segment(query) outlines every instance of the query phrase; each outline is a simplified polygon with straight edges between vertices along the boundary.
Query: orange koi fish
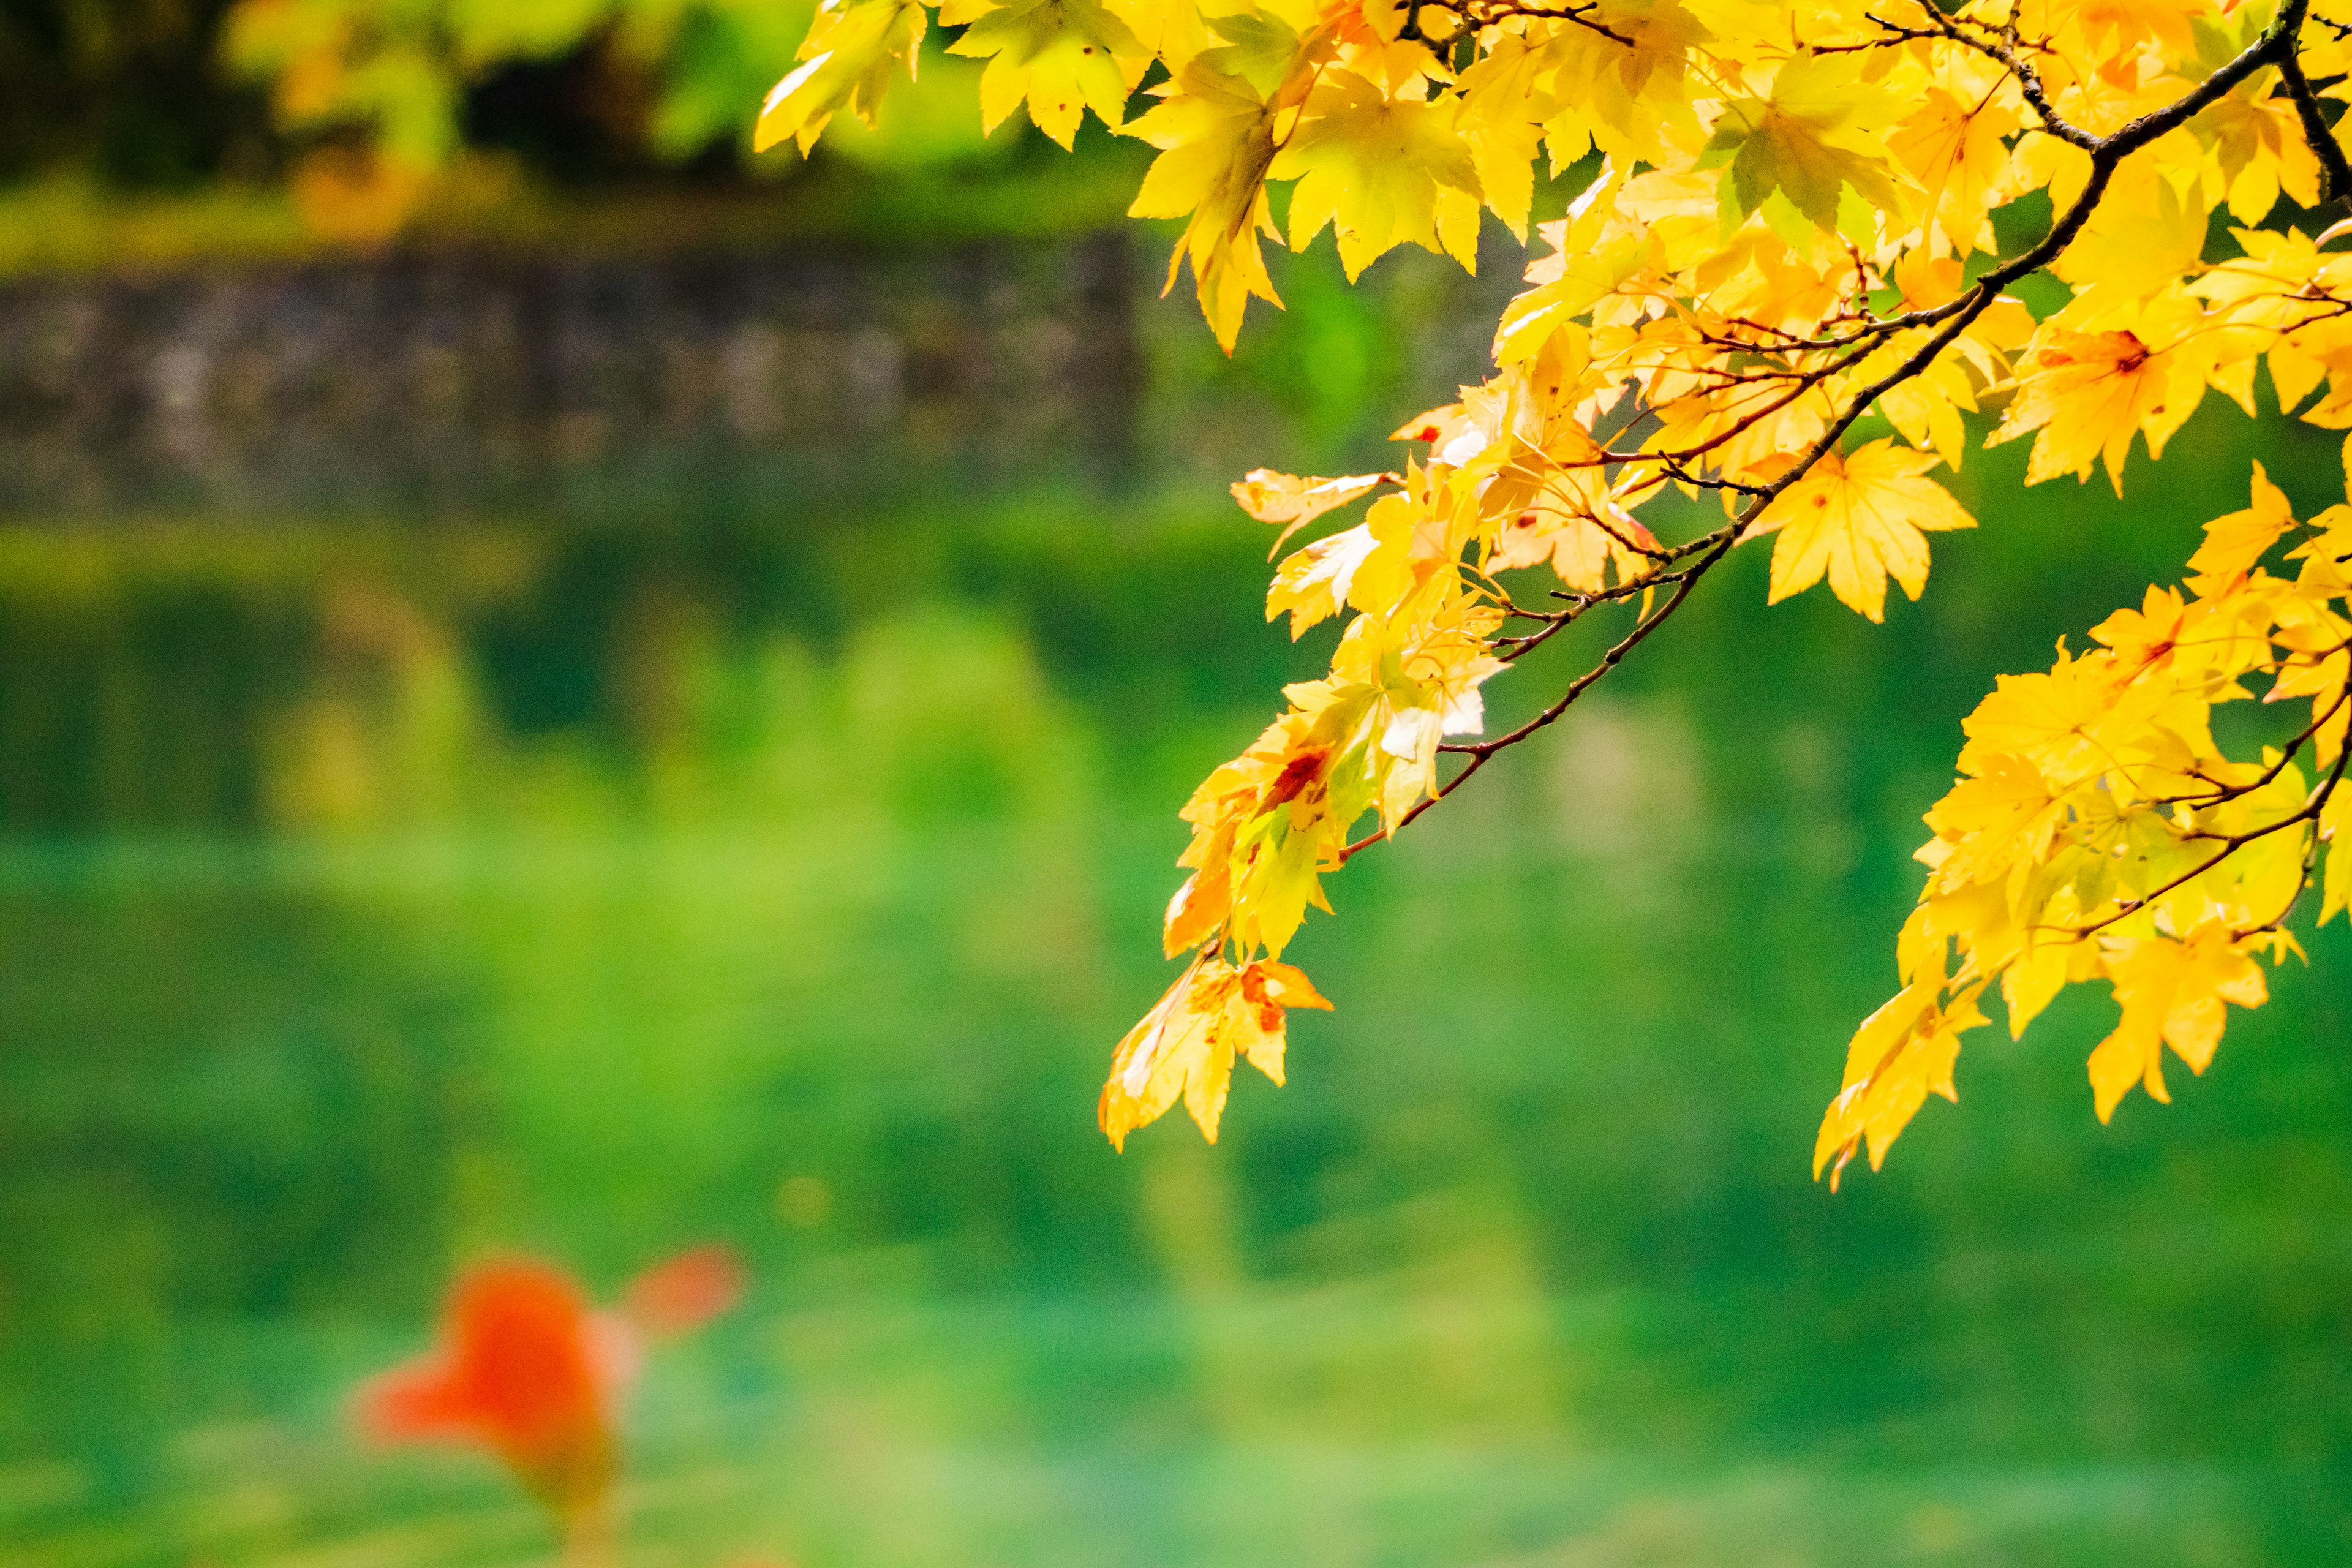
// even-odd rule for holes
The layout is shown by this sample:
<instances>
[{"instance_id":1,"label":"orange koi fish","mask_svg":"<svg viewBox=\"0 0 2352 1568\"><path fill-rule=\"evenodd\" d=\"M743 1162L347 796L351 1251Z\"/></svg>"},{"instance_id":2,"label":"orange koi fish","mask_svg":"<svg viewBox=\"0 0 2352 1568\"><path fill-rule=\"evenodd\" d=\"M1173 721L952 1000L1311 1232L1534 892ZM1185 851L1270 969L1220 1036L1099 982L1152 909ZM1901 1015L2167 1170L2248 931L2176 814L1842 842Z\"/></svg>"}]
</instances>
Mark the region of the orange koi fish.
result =
<instances>
[{"instance_id":1,"label":"orange koi fish","mask_svg":"<svg viewBox=\"0 0 2352 1568\"><path fill-rule=\"evenodd\" d=\"M356 1414L362 1429L379 1442L457 1441L489 1448L556 1515L573 1548L584 1556L601 1555L610 1527L610 1500L617 1468L617 1416L647 1342L681 1333L730 1309L741 1294L741 1269L730 1251L713 1246L687 1253L649 1269L630 1286L618 1310L594 1311L575 1282L551 1265L528 1259L498 1260L470 1269L451 1290L437 1351L373 1378L359 1390Z\"/></svg>"}]
</instances>

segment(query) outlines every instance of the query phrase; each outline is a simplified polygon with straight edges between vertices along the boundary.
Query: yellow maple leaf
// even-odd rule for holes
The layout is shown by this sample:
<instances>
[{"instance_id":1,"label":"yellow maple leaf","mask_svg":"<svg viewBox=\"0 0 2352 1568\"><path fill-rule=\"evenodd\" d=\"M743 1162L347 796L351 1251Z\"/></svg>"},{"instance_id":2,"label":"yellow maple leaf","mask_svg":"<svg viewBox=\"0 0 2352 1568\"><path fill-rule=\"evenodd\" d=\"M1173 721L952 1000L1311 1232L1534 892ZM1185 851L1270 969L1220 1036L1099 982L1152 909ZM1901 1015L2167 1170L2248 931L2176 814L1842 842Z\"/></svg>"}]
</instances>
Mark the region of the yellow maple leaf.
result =
<instances>
[{"instance_id":1,"label":"yellow maple leaf","mask_svg":"<svg viewBox=\"0 0 2352 1568\"><path fill-rule=\"evenodd\" d=\"M2283 190L2301 205L2308 208L2319 205L2321 174L2318 161L2301 132L2296 110L2289 100L2270 95L2268 79L2259 75L2251 88L2242 87L2208 108L2199 118L2200 132L2214 142L2220 177L2228 193L2227 205L2239 222L2252 226L2264 221Z\"/></svg>"},{"instance_id":2,"label":"yellow maple leaf","mask_svg":"<svg viewBox=\"0 0 2352 1568\"><path fill-rule=\"evenodd\" d=\"M1291 616L1291 635L1295 640L1314 626L1335 614L1349 602L1355 576L1382 542L1368 523L1312 542L1285 560L1276 574L1266 601L1266 618L1271 621L1286 611Z\"/></svg>"},{"instance_id":3,"label":"yellow maple leaf","mask_svg":"<svg viewBox=\"0 0 2352 1568\"><path fill-rule=\"evenodd\" d=\"M2118 58L2128 58L2133 46L2151 42L2180 55L2193 50L2192 20L2209 20L2214 8L2209 0L2045 0L2041 25L2054 32L2062 28L2080 28L2101 58L2112 53Z\"/></svg>"},{"instance_id":4,"label":"yellow maple leaf","mask_svg":"<svg viewBox=\"0 0 2352 1568\"><path fill-rule=\"evenodd\" d=\"M1127 124L1123 131L1162 151L1148 170L1129 216L1190 219L1171 256L1163 295L1172 287L1180 267L1189 258L1202 310L1223 348L1231 353L1251 295L1281 305L1265 267L1259 236L1281 237L1271 216L1265 184L1276 154L1273 131L1276 103L1243 77L1223 73L1198 60L1187 66L1160 103Z\"/></svg>"},{"instance_id":5,"label":"yellow maple leaf","mask_svg":"<svg viewBox=\"0 0 2352 1568\"><path fill-rule=\"evenodd\" d=\"M1150 58L1125 23L1096 0L1015 0L982 14L950 48L950 53L990 59L980 84L983 130L992 132L1025 100L1033 123L1065 149L1070 149L1086 109L1090 108L1113 130L1120 128L1127 95Z\"/></svg>"},{"instance_id":6,"label":"yellow maple leaf","mask_svg":"<svg viewBox=\"0 0 2352 1568\"><path fill-rule=\"evenodd\" d=\"M1898 110L1891 94L1864 81L1851 57L1812 57L1799 58L1781 68L1767 98L1743 97L1729 101L1693 168L1704 170L1730 165L1720 198L1727 217L1737 219L1759 211L1777 195L1818 229L1864 228L1860 221L1840 222L1849 190L1865 213L1900 209L1903 198L1895 170L1878 137ZM1869 239L1866 230L1849 237Z\"/></svg>"},{"instance_id":7,"label":"yellow maple leaf","mask_svg":"<svg viewBox=\"0 0 2352 1568\"><path fill-rule=\"evenodd\" d=\"M1375 83L1349 70L1329 70L1305 105L1297 129L1273 162L1272 177L1297 180L1288 216L1291 248L1303 249L1327 224L1335 229L1343 267L1351 280L1386 250L1407 241L1450 255L1475 270L1481 192L1470 147L1454 127L1454 102L1392 100Z\"/></svg>"},{"instance_id":8,"label":"yellow maple leaf","mask_svg":"<svg viewBox=\"0 0 2352 1568\"><path fill-rule=\"evenodd\" d=\"M1285 524L1272 549L1276 552L1298 529L1328 511L1349 503L1391 479L1385 474L1349 476L1330 479L1291 476L1264 468L1253 470L1229 487L1236 501L1247 514L1260 521Z\"/></svg>"},{"instance_id":9,"label":"yellow maple leaf","mask_svg":"<svg viewBox=\"0 0 2352 1568\"><path fill-rule=\"evenodd\" d=\"M799 51L800 65L775 85L765 100L754 131L754 151L765 151L789 139L804 156L835 114L846 108L870 125L896 67L914 77L918 48L928 26L928 11L913 0L825 0Z\"/></svg>"},{"instance_id":10,"label":"yellow maple leaf","mask_svg":"<svg viewBox=\"0 0 2352 1568\"><path fill-rule=\"evenodd\" d=\"M1556 50L1547 43L1531 44L1526 37L1505 34L1465 73L1460 83L1465 109L1457 125L1470 148L1486 201L1517 238L1524 243L1534 189L1534 159L1544 134L1543 122L1559 110L1556 100L1540 85L1556 68Z\"/></svg>"},{"instance_id":11,"label":"yellow maple leaf","mask_svg":"<svg viewBox=\"0 0 2352 1568\"><path fill-rule=\"evenodd\" d=\"M1961 756L1962 767L1980 775L1990 770L1991 756L2010 753L2028 760L2057 789L2067 788L2101 770L2112 753L2103 741L2102 729L2116 713L2119 687L2114 659L2102 649L2074 658L2061 643L2058 658L2049 671L1998 676L1994 691L1984 698L1961 725L1969 741Z\"/></svg>"},{"instance_id":12,"label":"yellow maple leaf","mask_svg":"<svg viewBox=\"0 0 2352 1568\"><path fill-rule=\"evenodd\" d=\"M2243 577L2295 522L2284 494L2270 481L2261 462L2252 464L2252 504L2249 509L2215 519L2205 526L2205 540L2188 563L2198 575L2189 579L2189 586L2202 597L2223 592Z\"/></svg>"},{"instance_id":13,"label":"yellow maple leaf","mask_svg":"<svg viewBox=\"0 0 2352 1568\"><path fill-rule=\"evenodd\" d=\"M1605 485L1597 481L1546 487L1530 504L1502 526L1488 565L1496 570L1527 567L1548 560L1565 587L1582 593L1600 593L1609 585L1612 567L1618 584L1633 582L1651 572L1654 563L1643 553L1661 548L1650 531L1607 496Z\"/></svg>"},{"instance_id":14,"label":"yellow maple leaf","mask_svg":"<svg viewBox=\"0 0 2352 1568\"><path fill-rule=\"evenodd\" d=\"M2328 845L2320 921L2323 925L2337 912L2352 905L2352 790L2338 786L2330 795L2318 818L2318 834Z\"/></svg>"},{"instance_id":15,"label":"yellow maple leaf","mask_svg":"<svg viewBox=\"0 0 2352 1568\"><path fill-rule=\"evenodd\" d=\"M1916 108L1888 137L1887 147L1925 190L1922 210L1947 247L1965 257L1989 233L1990 211L2000 204L1994 195L2008 184L2011 162L2005 138L2018 130L2023 118L2006 95L1990 94L1971 105L1941 86L1929 86Z\"/></svg>"},{"instance_id":16,"label":"yellow maple leaf","mask_svg":"<svg viewBox=\"0 0 2352 1568\"><path fill-rule=\"evenodd\" d=\"M1882 438L1844 456L1831 451L1770 504L1752 527L1751 536L1778 531L1770 568L1769 602L1777 603L1827 578L1837 598L1873 621L1883 621L1885 578L1891 574L1914 601L1924 588L1930 561L1924 531L1973 528L1976 522L1941 486L1924 476L1941 460L1933 453L1910 450Z\"/></svg>"},{"instance_id":17,"label":"yellow maple leaf","mask_svg":"<svg viewBox=\"0 0 2352 1568\"><path fill-rule=\"evenodd\" d=\"M1970 760L1979 772L1958 782L1925 819L1948 849L1935 871L1932 887L1948 893L1973 883L2003 880L2021 862L2039 858L2047 847L2056 824L2055 796L2038 770L2025 758L1999 753Z\"/></svg>"},{"instance_id":18,"label":"yellow maple leaf","mask_svg":"<svg viewBox=\"0 0 2352 1568\"><path fill-rule=\"evenodd\" d=\"M1982 982L1969 985L1948 1002L1938 1002L1939 980L1923 980L1906 987L1862 1024L1850 1045L1843 1087L1827 1110L1817 1136L1812 1165L1816 1178L1829 1166L1833 1191L1844 1165L1866 1141L1872 1169L1881 1168L1889 1147L1932 1093L1957 1103L1953 1075L1963 1031L1987 1023L1975 1005Z\"/></svg>"},{"instance_id":19,"label":"yellow maple leaf","mask_svg":"<svg viewBox=\"0 0 2352 1568\"><path fill-rule=\"evenodd\" d=\"M1284 1081L1287 1009L1303 1007L1328 1010L1331 1005L1296 967L1263 958L1236 968L1219 957L1204 957L1188 969L1118 1046L1097 1106L1098 1123L1117 1149L1129 1132L1156 1120L1181 1098L1208 1142L1215 1142L1235 1056L1244 1057L1277 1085Z\"/></svg>"},{"instance_id":20,"label":"yellow maple leaf","mask_svg":"<svg viewBox=\"0 0 2352 1568\"><path fill-rule=\"evenodd\" d=\"M2207 384L2200 368L2184 355L2155 350L2133 330L2085 333L2053 328L2019 369L2017 395L1987 444L1996 445L2038 431L2025 480L2030 485L2070 472L2084 481L2102 458L2119 497L2122 473L2134 434L2145 432L2151 459L2160 458L2163 447L2200 403Z\"/></svg>"},{"instance_id":21,"label":"yellow maple leaf","mask_svg":"<svg viewBox=\"0 0 2352 1568\"><path fill-rule=\"evenodd\" d=\"M2260 970L2227 927L2212 923L2184 942L2166 938L2109 939L2105 963L2122 1016L2116 1029L2093 1051L2088 1067L2097 1114L2103 1124L2136 1084L2160 1103L2170 1103L2160 1068L2167 1045L2200 1076L2210 1063L2224 1028L2227 1002L2249 1008L2263 1004L2267 989Z\"/></svg>"},{"instance_id":22,"label":"yellow maple leaf","mask_svg":"<svg viewBox=\"0 0 2352 1568\"><path fill-rule=\"evenodd\" d=\"M1333 658L1333 677L1358 684L1370 695L1365 710L1366 736L1375 742L1364 752L1362 775L1372 787L1370 801L1381 812L1383 832L1392 832L1415 803L1436 789L1438 747L1446 735L1479 732L1484 723L1483 682L1507 667L1494 653L1490 639L1501 625L1502 614L1482 596L1465 591L1457 571L1433 571L1422 577L1387 613L1368 612L1351 623Z\"/></svg>"},{"instance_id":23,"label":"yellow maple leaf","mask_svg":"<svg viewBox=\"0 0 2352 1568\"><path fill-rule=\"evenodd\" d=\"M1214 770L1180 813L1195 836L1178 863L1198 869L1171 900L1163 927L1164 946L1171 956L1223 931L1246 948L1278 953L1311 903L1322 903L1318 880L1330 841L1362 807L1332 801L1332 771L1343 743L1361 749L1361 719L1370 693L1322 680L1286 688L1295 706L1267 727L1241 755Z\"/></svg>"},{"instance_id":24,"label":"yellow maple leaf","mask_svg":"<svg viewBox=\"0 0 2352 1568\"><path fill-rule=\"evenodd\" d=\"M1556 166L1573 161L1588 142L1622 161L1660 164L1696 138L1696 120L1689 104L1688 72L1706 64L1703 48L1716 38L1707 23L1738 23L1717 0L1696 0L1688 7L1675 0L1612 0L1603 12L1611 37L1576 26L1559 29L1550 47L1561 60L1551 91L1563 109L1546 128Z\"/></svg>"},{"instance_id":25,"label":"yellow maple leaf","mask_svg":"<svg viewBox=\"0 0 2352 1568\"><path fill-rule=\"evenodd\" d=\"M2208 207L2152 168L2136 163L2116 181L2077 238L2052 266L2052 272L2099 304L2112 300L2131 321L2152 296L2182 275L2197 269L2207 233ZM2079 305L2070 320L2079 321L2095 304Z\"/></svg>"}]
</instances>

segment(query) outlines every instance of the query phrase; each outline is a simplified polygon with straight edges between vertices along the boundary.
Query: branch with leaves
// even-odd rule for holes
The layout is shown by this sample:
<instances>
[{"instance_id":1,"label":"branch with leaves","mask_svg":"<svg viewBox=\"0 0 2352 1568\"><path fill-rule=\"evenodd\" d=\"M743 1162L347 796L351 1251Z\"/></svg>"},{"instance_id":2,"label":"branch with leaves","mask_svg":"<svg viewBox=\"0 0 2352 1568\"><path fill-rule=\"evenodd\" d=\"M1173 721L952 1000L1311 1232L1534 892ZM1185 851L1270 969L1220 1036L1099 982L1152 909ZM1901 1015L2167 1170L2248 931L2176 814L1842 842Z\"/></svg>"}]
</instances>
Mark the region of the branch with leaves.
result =
<instances>
[{"instance_id":1,"label":"branch with leaves","mask_svg":"<svg viewBox=\"0 0 2352 1568\"><path fill-rule=\"evenodd\" d=\"M2136 438L2152 461L2211 390L2252 411L2261 366L2287 410L2326 428L2352 426L2352 258L2302 216L2352 190L2326 100L2352 96L2347 30L2298 0L1983 0L1767 5L1746 0L1248 0L1213 14L1186 0L948 0L956 51L989 58L982 105L992 124L1019 107L1066 145L1086 111L1160 148L1132 212L1184 220L1169 281L1189 263L1210 326L1230 349L1252 295L1275 302L1262 241L1303 247L1328 226L1349 275L1406 241L1471 261L1483 208L1526 237L1536 161L1600 163L1498 324L1495 376L1397 432L1422 449L1397 472L1328 479L1255 472L1234 489L1246 512L1292 533L1370 495L1364 517L1285 556L1267 598L1293 632L1343 622L1328 676L1286 689L1287 709L1184 806L1194 835L1163 938L1185 971L1117 1051L1099 1116L1114 1142L1181 1100L1213 1139L1237 1055L1281 1080L1286 1009L1328 1005L1281 956L1329 875L1555 721L1680 611L1732 550L1769 540L1772 602L1819 584L1875 622L1890 579L1916 599L1930 571L1928 534L1975 525L1934 473L1963 463L1972 416L2000 410L1990 441L2032 438L2027 483L2104 468L2118 490ZM2296 950L2284 923L2326 854L2321 920L2352 900L2352 854L2343 849L2352 508L2298 523L2258 468L2252 509L2212 522L2183 590L2152 590L2045 673L2005 679L1970 720L1954 790L1929 814L1928 886L1896 944L1902 991L1859 1029L1818 1142L1816 1171L1884 1152L1931 1092L1950 1096L1958 1039L1995 988L2018 1031L2066 984L2105 980L2123 1020L2089 1062L2101 1118L2137 1083L2161 1100L2167 1047L2201 1071L2231 1005L2263 1001L2261 959ZM761 119L762 142L810 143L835 112L869 114L929 23L916 0L831 0ZM1623 604L1633 622L1523 724L1484 739L1484 683L1591 616ZM2212 739L2211 706L2241 698L2308 705L2309 721L2284 748L2232 758ZM2042 237L2004 258L1991 215L2039 193L2053 216ZM1674 540L1668 495L1722 498L1721 522ZM2008 290L2039 275L2068 297L2039 319ZM2237 254L2207 260L2210 222L2225 211Z\"/></svg>"}]
</instances>

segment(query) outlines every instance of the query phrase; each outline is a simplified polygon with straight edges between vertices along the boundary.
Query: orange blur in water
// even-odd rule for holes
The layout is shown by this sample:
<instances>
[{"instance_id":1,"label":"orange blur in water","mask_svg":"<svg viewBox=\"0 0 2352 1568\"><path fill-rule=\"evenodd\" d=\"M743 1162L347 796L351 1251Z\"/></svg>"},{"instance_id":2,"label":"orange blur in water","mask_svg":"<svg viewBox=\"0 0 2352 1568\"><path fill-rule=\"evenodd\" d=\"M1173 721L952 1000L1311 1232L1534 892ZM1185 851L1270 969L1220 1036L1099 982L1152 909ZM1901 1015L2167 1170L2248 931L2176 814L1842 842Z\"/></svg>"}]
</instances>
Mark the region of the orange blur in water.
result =
<instances>
[{"instance_id":1,"label":"orange blur in water","mask_svg":"<svg viewBox=\"0 0 2352 1568\"><path fill-rule=\"evenodd\" d=\"M358 1418L363 1429L380 1441L453 1440L478 1444L496 1453L561 1520L575 1540L602 1533L616 1468L618 1408L639 1365L643 1342L691 1329L730 1307L740 1294L741 1269L725 1249L707 1247L660 1264L632 1283L618 1311L596 1311L572 1279L549 1264L525 1259L500 1260L478 1267L459 1279L449 1298L438 1350L369 1381L359 1392Z\"/></svg>"}]
</instances>

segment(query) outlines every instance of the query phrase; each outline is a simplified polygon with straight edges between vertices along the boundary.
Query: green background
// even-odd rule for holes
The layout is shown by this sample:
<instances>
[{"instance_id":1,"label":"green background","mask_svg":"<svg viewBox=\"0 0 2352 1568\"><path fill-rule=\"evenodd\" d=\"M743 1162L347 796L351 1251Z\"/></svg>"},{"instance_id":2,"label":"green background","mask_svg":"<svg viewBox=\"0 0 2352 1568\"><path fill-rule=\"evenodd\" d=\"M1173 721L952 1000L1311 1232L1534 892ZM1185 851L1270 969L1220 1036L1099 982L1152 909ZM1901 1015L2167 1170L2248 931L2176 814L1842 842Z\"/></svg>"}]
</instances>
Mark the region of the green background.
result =
<instances>
[{"instance_id":1,"label":"green background","mask_svg":"<svg viewBox=\"0 0 2352 1568\"><path fill-rule=\"evenodd\" d=\"M1882 1173L1815 1186L1807 1158L1851 1028L1893 988L1892 939L1920 878L1910 858L1978 696L2179 567L2262 457L2305 513L2341 495L2335 439L2209 406L2121 503L2098 484L2021 489L2021 446L1975 455L1956 485L1983 527L1938 538L1929 593L1874 628L1818 592L1767 612L1761 557L1737 562L1569 721L1347 873L1292 952L1338 1006L1294 1024L1289 1089L1240 1080L1213 1151L1177 1119L1111 1152L1090 1119L1110 1047L1169 980L1156 941L1191 784L1251 737L1328 648L1262 623L1266 532L1223 500L1226 458L1313 469L1382 459L1379 432L1451 393L1406 347L1448 288L1443 263L1395 258L1350 294L1323 255L1285 269L1290 316L1259 318L1229 367L1181 298L1146 315L1152 376L1134 473L988 489L918 467L836 490L743 479L617 491L578 477L530 512L17 520L0 539L0 1557L45 1568L500 1564L550 1560L549 1527L487 1458L363 1447L345 1415L354 1381L425 1346L452 1271L501 1249L560 1259L607 1300L634 1271L688 1244L728 1241L752 1269L744 1309L653 1359L630 1415L626 1563L698 1565L2337 1563L2352 1556L2352 1095L2344 926L2320 933L2168 1110L2136 1097L2102 1130L2082 1066L2112 1006L2072 996L2020 1043L1970 1036L1956 1108L1931 1101ZM1514 670L1489 688L1498 721L1533 709L1586 647ZM1171 453L1156 429L1223 432Z\"/></svg>"}]
</instances>

